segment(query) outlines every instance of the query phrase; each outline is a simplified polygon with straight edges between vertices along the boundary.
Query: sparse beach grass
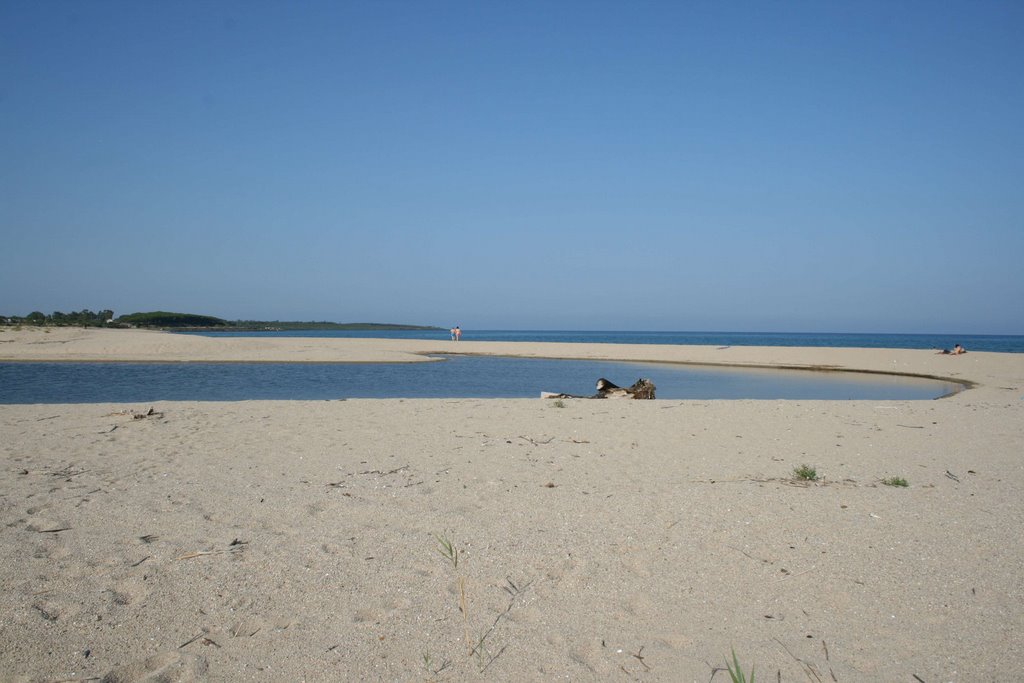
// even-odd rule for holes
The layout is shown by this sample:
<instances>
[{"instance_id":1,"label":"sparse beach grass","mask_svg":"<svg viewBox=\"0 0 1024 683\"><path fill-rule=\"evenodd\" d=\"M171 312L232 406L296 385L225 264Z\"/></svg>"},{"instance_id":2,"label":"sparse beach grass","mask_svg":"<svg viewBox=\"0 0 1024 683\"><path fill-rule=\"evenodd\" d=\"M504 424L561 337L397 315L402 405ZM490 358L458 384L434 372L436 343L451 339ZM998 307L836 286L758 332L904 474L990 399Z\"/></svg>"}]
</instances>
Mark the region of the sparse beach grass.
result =
<instances>
[{"instance_id":1,"label":"sparse beach grass","mask_svg":"<svg viewBox=\"0 0 1024 683\"><path fill-rule=\"evenodd\" d=\"M804 464L794 468L793 473L794 478L801 481L818 481L819 476L815 468L808 465Z\"/></svg>"},{"instance_id":2,"label":"sparse beach grass","mask_svg":"<svg viewBox=\"0 0 1024 683\"><path fill-rule=\"evenodd\" d=\"M475 649L469 636L469 621L465 582L465 577L459 569L460 552L453 541L446 532L439 534L435 533L433 537L437 540L439 554L448 561L456 572L456 585L458 593L458 606L463 618L464 639L470 655L474 653Z\"/></svg>"},{"instance_id":3,"label":"sparse beach grass","mask_svg":"<svg viewBox=\"0 0 1024 683\"><path fill-rule=\"evenodd\" d=\"M882 484L893 487L909 487L909 482L905 478L893 476L888 478L882 479Z\"/></svg>"},{"instance_id":4,"label":"sparse beach grass","mask_svg":"<svg viewBox=\"0 0 1024 683\"><path fill-rule=\"evenodd\" d=\"M749 677L744 673L734 649L732 651L732 661L726 660L727 670L732 683L754 683L754 668L752 665Z\"/></svg>"},{"instance_id":5,"label":"sparse beach grass","mask_svg":"<svg viewBox=\"0 0 1024 683\"><path fill-rule=\"evenodd\" d=\"M437 550L440 554L452 564L454 569L458 569L459 555L459 551L452 541L448 538L447 534L434 534L439 546Z\"/></svg>"},{"instance_id":6,"label":"sparse beach grass","mask_svg":"<svg viewBox=\"0 0 1024 683\"><path fill-rule=\"evenodd\" d=\"M510 595L510 601L504 611L500 612L488 628L482 629L475 641L470 637L470 621L464 568L460 570L460 551L447 532L433 534L438 544L437 549L440 555L448 561L456 572L456 587L458 598L458 608L462 616L464 638L469 658L475 658L478 668L481 674L497 659L504 653L508 646L504 645L494 653L488 648L488 640L504 617L511 611L518 596L529 584L516 585L510 578L506 578L506 585L502 588ZM452 664L451 660L443 659L440 665L435 668L436 662L428 650L422 654L423 668L435 676Z\"/></svg>"}]
</instances>

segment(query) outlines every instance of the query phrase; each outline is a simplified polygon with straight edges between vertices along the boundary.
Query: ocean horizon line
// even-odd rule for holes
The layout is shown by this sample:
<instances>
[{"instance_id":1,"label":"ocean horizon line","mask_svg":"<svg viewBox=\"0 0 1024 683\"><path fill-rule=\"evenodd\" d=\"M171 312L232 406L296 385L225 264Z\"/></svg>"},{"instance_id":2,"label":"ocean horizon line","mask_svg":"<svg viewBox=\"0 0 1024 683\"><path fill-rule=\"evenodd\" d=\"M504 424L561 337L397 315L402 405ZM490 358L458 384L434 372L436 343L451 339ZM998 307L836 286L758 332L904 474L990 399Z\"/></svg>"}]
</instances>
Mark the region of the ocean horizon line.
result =
<instances>
[{"instance_id":1,"label":"ocean horizon line","mask_svg":"<svg viewBox=\"0 0 1024 683\"><path fill-rule=\"evenodd\" d=\"M615 333L688 334L771 335L831 335L854 336L933 336L1010 337L1024 337L1024 333L1017 334L1013 333L925 332L895 332L875 331L865 332L835 331L735 330L642 329L638 328L609 329L591 328L554 328L512 327L492 328L486 327L476 328L461 326L462 331L509 332L591 333Z\"/></svg>"}]
</instances>

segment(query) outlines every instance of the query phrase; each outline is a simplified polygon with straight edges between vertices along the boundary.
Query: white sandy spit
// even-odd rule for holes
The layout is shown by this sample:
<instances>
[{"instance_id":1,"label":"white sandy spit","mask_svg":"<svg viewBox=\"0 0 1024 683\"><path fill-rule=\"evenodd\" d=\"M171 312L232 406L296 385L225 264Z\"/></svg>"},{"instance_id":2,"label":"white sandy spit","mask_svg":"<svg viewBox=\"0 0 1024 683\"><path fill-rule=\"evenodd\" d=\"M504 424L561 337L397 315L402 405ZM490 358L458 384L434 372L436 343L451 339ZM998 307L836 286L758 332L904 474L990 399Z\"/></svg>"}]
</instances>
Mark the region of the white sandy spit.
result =
<instances>
[{"instance_id":1,"label":"white sandy spit","mask_svg":"<svg viewBox=\"0 0 1024 683\"><path fill-rule=\"evenodd\" d=\"M728 681L720 667L732 650L765 681L1008 681L1024 672L1024 544L1024 354L972 353L957 358L906 350L796 349L463 343L459 352L820 367L895 371L974 382L973 388L938 401L712 401L376 400L154 404L155 414L136 420L115 404L0 406L0 597L0 680L389 680L581 680ZM447 341L209 339L147 332L59 330L0 333L0 360L394 360L454 349ZM793 469L806 463L822 478L812 483L795 481ZM906 478L906 488L882 484L889 476Z\"/></svg>"}]
</instances>

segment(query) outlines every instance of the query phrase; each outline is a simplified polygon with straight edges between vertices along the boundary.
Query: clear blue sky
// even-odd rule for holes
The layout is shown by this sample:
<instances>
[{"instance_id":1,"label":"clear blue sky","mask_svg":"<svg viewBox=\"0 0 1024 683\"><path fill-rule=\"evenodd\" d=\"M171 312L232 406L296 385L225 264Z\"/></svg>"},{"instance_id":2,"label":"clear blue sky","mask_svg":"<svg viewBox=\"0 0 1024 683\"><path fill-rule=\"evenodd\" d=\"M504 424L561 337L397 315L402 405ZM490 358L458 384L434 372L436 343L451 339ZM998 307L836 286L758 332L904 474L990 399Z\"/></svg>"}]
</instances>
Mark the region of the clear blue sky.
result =
<instances>
[{"instance_id":1,"label":"clear blue sky","mask_svg":"<svg viewBox=\"0 0 1024 683\"><path fill-rule=\"evenodd\" d=\"M71 2L0 0L0 315L110 308L118 314L159 309L235 318L395 322L489 328L1024 333L1024 2L673 2L420 2Z\"/></svg>"}]
</instances>

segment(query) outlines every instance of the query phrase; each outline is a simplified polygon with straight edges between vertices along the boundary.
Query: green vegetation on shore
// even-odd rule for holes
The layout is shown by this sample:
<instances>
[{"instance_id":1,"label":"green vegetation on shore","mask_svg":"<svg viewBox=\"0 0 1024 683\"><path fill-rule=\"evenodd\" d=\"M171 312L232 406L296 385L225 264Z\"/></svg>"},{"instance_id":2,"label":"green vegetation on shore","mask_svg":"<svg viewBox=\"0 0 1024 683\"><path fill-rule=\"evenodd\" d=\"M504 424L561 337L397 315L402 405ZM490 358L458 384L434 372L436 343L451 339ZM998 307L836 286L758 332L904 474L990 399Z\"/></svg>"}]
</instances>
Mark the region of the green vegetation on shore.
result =
<instances>
[{"instance_id":1,"label":"green vegetation on shore","mask_svg":"<svg viewBox=\"0 0 1024 683\"><path fill-rule=\"evenodd\" d=\"M94 312L88 309L67 313L56 311L50 315L35 311L26 316L0 316L0 324L42 326L90 326L97 327L106 326L112 323L115 314L110 310L102 310L98 312Z\"/></svg>"},{"instance_id":2,"label":"green vegetation on shore","mask_svg":"<svg viewBox=\"0 0 1024 683\"><path fill-rule=\"evenodd\" d=\"M50 315L36 311L26 316L0 316L0 324L37 326L138 327L169 329L201 329L213 331L304 330L361 330L374 331L397 330L440 330L440 327L378 323L351 323L282 321L228 320L204 315L158 311L133 313L115 318L112 310L103 310L96 313L86 309L66 314L58 311Z\"/></svg>"},{"instance_id":3,"label":"green vegetation on shore","mask_svg":"<svg viewBox=\"0 0 1024 683\"><path fill-rule=\"evenodd\" d=\"M119 317L115 322L124 325L140 327L177 328L214 328L228 325L227 321L216 317L191 314L186 314L157 311L155 312L135 313Z\"/></svg>"}]
</instances>

